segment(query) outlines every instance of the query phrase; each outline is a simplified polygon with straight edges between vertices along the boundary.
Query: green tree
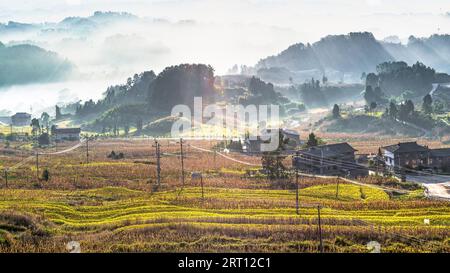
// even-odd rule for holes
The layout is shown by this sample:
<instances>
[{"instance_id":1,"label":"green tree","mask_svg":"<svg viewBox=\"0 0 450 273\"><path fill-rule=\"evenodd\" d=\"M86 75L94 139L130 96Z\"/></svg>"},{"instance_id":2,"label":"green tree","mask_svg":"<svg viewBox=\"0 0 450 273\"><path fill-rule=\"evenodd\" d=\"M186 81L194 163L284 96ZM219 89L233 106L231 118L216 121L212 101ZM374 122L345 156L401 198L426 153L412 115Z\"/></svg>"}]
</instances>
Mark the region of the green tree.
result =
<instances>
[{"instance_id":1,"label":"green tree","mask_svg":"<svg viewBox=\"0 0 450 273\"><path fill-rule=\"evenodd\" d=\"M340 113L340 109L338 105L336 104L335 103L333 108L332 111L333 118L335 118L336 119L341 117Z\"/></svg>"},{"instance_id":2,"label":"green tree","mask_svg":"<svg viewBox=\"0 0 450 273\"><path fill-rule=\"evenodd\" d=\"M268 152L264 152L261 160L263 168L265 171L269 179L275 179L286 178L288 175L286 171L286 167L284 166L283 161L286 157L280 153L284 150L284 145L288 143L288 139L285 139L280 129L279 134L279 139L278 148L274 151Z\"/></svg>"},{"instance_id":3,"label":"green tree","mask_svg":"<svg viewBox=\"0 0 450 273\"><path fill-rule=\"evenodd\" d=\"M33 136L36 136L37 134L41 129L39 121L37 118L33 118L31 121L32 132Z\"/></svg>"},{"instance_id":4,"label":"green tree","mask_svg":"<svg viewBox=\"0 0 450 273\"><path fill-rule=\"evenodd\" d=\"M432 104L433 102L432 98L430 94L427 94L423 99L422 109L424 112L425 113L429 115L430 114L433 112L433 108Z\"/></svg>"},{"instance_id":5,"label":"green tree","mask_svg":"<svg viewBox=\"0 0 450 273\"><path fill-rule=\"evenodd\" d=\"M48 170L49 169L44 169L43 173L42 174L42 180L46 181L47 182L48 182L50 178L50 174Z\"/></svg>"},{"instance_id":6,"label":"green tree","mask_svg":"<svg viewBox=\"0 0 450 273\"><path fill-rule=\"evenodd\" d=\"M55 108L55 119L58 120L62 118L61 108L60 107L56 105Z\"/></svg>"},{"instance_id":7,"label":"green tree","mask_svg":"<svg viewBox=\"0 0 450 273\"><path fill-rule=\"evenodd\" d=\"M306 145L307 147L311 147L318 146L319 142L319 141L315 134L311 132L308 137L308 139Z\"/></svg>"},{"instance_id":8,"label":"green tree","mask_svg":"<svg viewBox=\"0 0 450 273\"><path fill-rule=\"evenodd\" d=\"M136 124L137 132L140 133L142 131L143 127L143 123L142 118L138 118L137 122L136 120Z\"/></svg>"},{"instance_id":9,"label":"green tree","mask_svg":"<svg viewBox=\"0 0 450 273\"><path fill-rule=\"evenodd\" d=\"M371 102L370 105L370 111L373 112L377 107L377 103L375 102Z\"/></svg>"},{"instance_id":10,"label":"green tree","mask_svg":"<svg viewBox=\"0 0 450 273\"><path fill-rule=\"evenodd\" d=\"M48 134L50 123L50 117L48 113L47 112L43 112L41 115L41 118L40 118L42 126L46 129L46 130Z\"/></svg>"},{"instance_id":11,"label":"green tree","mask_svg":"<svg viewBox=\"0 0 450 273\"><path fill-rule=\"evenodd\" d=\"M39 136L38 141L39 145L49 145L50 143L50 138L48 133L46 132L43 133Z\"/></svg>"},{"instance_id":12,"label":"green tree","mask_svg":"<svg viewBox=\"0 0 450 273\"><path fill-rule=\"evenodd\" d=\"M389 107L389 115L392 119L396 119L398 116L398 111L396 103L393 101L391 101Z\"/></svg>"}]
</instances>

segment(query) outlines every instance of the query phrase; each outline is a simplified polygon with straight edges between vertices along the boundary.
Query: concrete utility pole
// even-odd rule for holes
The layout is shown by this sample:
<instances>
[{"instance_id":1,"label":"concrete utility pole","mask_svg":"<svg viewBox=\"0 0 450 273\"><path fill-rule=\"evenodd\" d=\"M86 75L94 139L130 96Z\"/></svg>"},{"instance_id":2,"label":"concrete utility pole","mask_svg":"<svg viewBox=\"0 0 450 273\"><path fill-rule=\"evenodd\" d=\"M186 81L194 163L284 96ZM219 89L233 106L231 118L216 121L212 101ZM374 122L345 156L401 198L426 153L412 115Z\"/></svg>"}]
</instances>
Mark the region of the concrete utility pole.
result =
<instances>
[{"instance_id":1,"label":"concrete utility pole","mask_svg":"<svg viewBox=\"0 0 450 273\"><path fill-rule=\"evenodd\" d=\"M321 211L321 206L319 205L317 206L318 212L318 225L319 241L319 249L322 254L323 252L323 247L322 234L321 221L321 217L320 213Z\"/></svg>"},{"instance_id":2,"label":"concrete utility pole","mask_svg":"<svg viewBox=\"0 0 450 273\"><path fill-rule=\"evenodd\" d=\"M89 137L87 137L86 140L86 164L89 164Z\"/></svg>"},{"instance_id":3,"label":"concrete utility pole","mask_svg":"<svg viewBox=\"0 0 450 273\"><path fill-rule=\"evenodd\" d=\"M180 138L180 143L181 159L181 173L182 185L184 188L185 184L185 180L184 163L184 159L183 144L183 140L184 139Z\"/></svg>"},{"instance_id":4,"label":"concrete utility pole","mask_svg":"<svg viewBox=\"0 0 450 273\"><path fill-rule=\"evenodd\" d=\"M338 199L339 191L339 175L337 179L336 192L336 199Z\"/></svg>"},{"instance_id":5,"label":"concrete utility pole","mask_svg":"<svg viewBox=\"0 0 450 273\"><path fill-rule=\"evenodd\" d=\"M161 180L161 174L160 157L161 159L160 150L160 145L158 141L156 139L155 141L155 145L152 147L155 147L156 155L157 173L157 186L160 186Z\"/></svg>"},{"instance_id":6,"label":"concrete utility pole","mask_svg":"<svg viewBox=\"0 0 450 273\"><path fill-rule=\"evenodd\" d=\"M299 177L298 172L298 168L296 168L296 214L299 215L299 183L298 181Z\"/></svg>"},{"instance_id":7,"label":"concrete utility pole","mask_svg":"<svg viewBox=\"0 0 450 273\"><path fill-rule=\"evenodd\" d=\"M8 185L8 170L6 169L4 170L5 182L5 186L7 189Z\"/></svg>"},{"instance_id":8,"label":"concrete utility pole","mask_svg":"<svg viewBox=\"0 0 450 273\"><path fill-rule=\"evenodd\" d=\"M36 178L39 182L39 154L40 153L36 152Z\"/></svg>"},{"instance_id":9,"label":"concrete utility pole","mask_svg":"<svg viewBox=\"0 0 450 273\"><path fill-rule=\"evenodd\" d=\"M323 149L321 149L321 153L320 168L320 174L323 175Z\"/></svg>"},{"instance_id":10,"label":"concrete utility pole","mask_svg":"<svg viewBox=\"0 0 450 273\"><path fill-rule=\"evenodd\" d=\"M201 185L202 197L202 201L204 198L204 190L203 179L203 175L200 176Z\"/></svg>"}]
</instances>

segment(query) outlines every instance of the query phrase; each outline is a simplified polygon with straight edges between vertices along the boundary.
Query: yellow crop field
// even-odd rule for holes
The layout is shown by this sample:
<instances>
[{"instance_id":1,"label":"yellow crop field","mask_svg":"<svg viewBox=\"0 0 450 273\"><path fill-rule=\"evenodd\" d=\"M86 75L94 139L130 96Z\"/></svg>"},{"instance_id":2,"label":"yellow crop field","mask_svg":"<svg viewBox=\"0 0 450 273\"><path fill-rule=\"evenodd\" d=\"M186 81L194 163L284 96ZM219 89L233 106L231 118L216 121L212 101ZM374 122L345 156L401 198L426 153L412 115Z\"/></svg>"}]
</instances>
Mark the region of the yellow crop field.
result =
<instances>
[{"instance_id":1,"label":"yellow crop field","mask_svg":"<svg viewBox=\"0 0 450 273\"><path fill-rule=\"evenodd\" d=\"M0 181L0 252L66 252L66 244L71 241L79 241L82 252L319 252L319 236L318 213L320 208L322 242L326 252L368 252L366 244L374 240L380 242L382 252L448 252L450 247L450 208L447 202L424 199L423 189L413 190L400 195L393 195L377 187L367 179L360 180L362 186L332 179L299 177L299 214L296 213L296 189L292 187L293 177L282 183L275 183L262 176L247 176L248 171L257 172L261 157L232 153L227 156L233 160L196 149L200 147L207 150L216 143L207 141L193 141L186 145L184 164L186 185L182 184L178 143L162 141L161 186L155 189L156 177L155 155L151 140L97 140L90 143L89 164L86 160L86 148L83 144L77 149L61 154L51 154L69 148L77 143L62 143L58 147L40 148L39 163L28 149L1 148L0 166L18 166L8 171L8 187L4 176ZM118 160L108 158L111 151L122 152L125 158ZM35 177L44 170L49 172L49 180ZM191 172L203 172L202 180L190 177ZM246 162L252 165L244 165L238 162Z\"/></svg>"}]
</instances>

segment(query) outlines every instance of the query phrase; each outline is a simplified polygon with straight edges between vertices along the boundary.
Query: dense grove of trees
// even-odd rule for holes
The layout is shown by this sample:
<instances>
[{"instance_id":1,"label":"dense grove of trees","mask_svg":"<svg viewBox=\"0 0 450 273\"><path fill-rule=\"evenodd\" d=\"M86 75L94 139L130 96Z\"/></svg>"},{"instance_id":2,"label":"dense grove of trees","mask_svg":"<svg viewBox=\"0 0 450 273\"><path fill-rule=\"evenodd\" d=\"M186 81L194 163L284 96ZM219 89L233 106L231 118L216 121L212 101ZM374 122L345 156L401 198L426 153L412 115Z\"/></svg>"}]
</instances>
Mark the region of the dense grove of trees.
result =
<instances>
[{"instance_id":1,"label":"dense grove of trees","mask_svg":"<svg viewBox=\"0 0 450 273\"><path fill-rule=\"evenodd\" d=\"M248 91L244 95L240 97L238 103L245 105L252 104L258 105L265 104L279 104L288 102L288 100L275 91L272 83L267 83L256 77L252 77L249 82L248 87Z\"/></svg>"},{"instance_id":2,"label":"dense grove of trees","mask_svg":"<svg viewBox=\"0 0 450 273\"><path fill-rule=\"evenodd\" d=\"M117 106L103 113L100 117L96 119L93 125L95 129L99 130L103 133L111 133L115 135L119 135L119 130L122 128L127 136L132 126L137 128L138 133L142 128L142 121L146 116L147 113L145 105L141 104L129 104L127 105Z\"/></svg>"},{"instance_id":3,"label":"dense grove of trees","mask_svg":"<svg viewBox=\"0 0 450 273\"><path fill-rule=\"evenodd\" d=\"M208 103L213 101L217 94L214 85L214 70L210 65L198 64L184 64L165 68L156 78L152 84L150 89L150 93L148 98L150 106L165 112L170 112L172 107L179 104L183 104L192 106L194 101L194 97L202 97L204 102Z\"/></svg>"},{"instance_id":4,"label":"dense grove of trees","mask_svg":"<svg viewBox=\"0 0 450 273\"><path fill-rule=\"evenodd\" d=\"M412 123L422 128L429 129L433 128L436 122L431 118L430 114L432 113L432 101L430 101L430 97L428 95L424 97L424 104L422 107L422 111L418 111L415 106L412 100L407 100L399 104L394 101L390 102L388 107L385 109L384 118L389 118L395 120ZM425 109L423 108L425 105Z\"/></svg>"},{"instance_id":5,"label":"dense grove of trees","mask_svg":"<svg viewBox=\"0 0 450 273\"><path fill-rule=\"evenodd\" d=\"M140 74L136 74L132 77L128 78L126 84L113 86L108 88L105 93L105 98L96 102L92 100L87 101L82 105L77 105L75 113L79 119L91 114L97 114L122 105L133 104L141 104L147 100L150 86L153 81L156 77L155 73L152 71L148 71Z\"/></svg>"},{"instance_id":6,"label":"dense grove of trees","mask_svg":"<svg viewBox=\"0 0 450 273\"><path fill-rule=\"evenodd\" d=\"M306 82L301 85L300 88L300 96L302 101L309 107L318 107L327 106L328 104L327 100L325 97L324 93L321 88L321 86L319 80L315 80L313 77L310 82Z\"/></svg>"},{"instance_id":7,"label":"dense grove of trees","mask_svg":"<svg viewBox=\"0 0 450 273\"><path fill-rule=\"evenodd\" d=\"M99 131L118 134L120 129L128 133L132 126L136 128L138 132L142 130L148 122L157 117L161 117L170 112L173 106L180 104L184 104L192 106L194 97L198 96L202 97L204 102L212 102L216 97L217 93L214 86L214 71L211 66L200 64L184 64L176 66L168 67L157 76L151 71L135 75L127 80L126 84L109 87L106 91L103 99L96 102L90 100L76 106L75 117L81 120L93 117L98 117L88 125L92 129Z\"/></svg>"},{"instance_id":8,"label":"dense grove of trees","mask_svg":"<svg viewBox=\"0 0 450 273\"><path fill-rule=\"evenodd\" d=\"M385 94L383 92L379 86L378 86L374 88L373 89L371 85L367 85L364 94L364 98L366 101L367 105L371 105L372 103L379 104L383 104L388 102L388 101Z\"/></svg>"},{"instance_id":9,"label":"dense grove of trees","mask_svg":"<svg viewBox=\"0 0 450 273\"><path fill-rule=\"evenodd\" d=\"M442 74L436 73L434 69L430 68L419 62L418 62L411 66L404 62L385 62L378 65L376 69L378 73L369 73L366 78L366 86L371 88L375 91L376 88L380 88L386 95L395 96L399 96L407 90L411 92L411 97L422 97L432 89L432 83L450 82L450 76L446 74Z\"/></svg>"}]
</instances>

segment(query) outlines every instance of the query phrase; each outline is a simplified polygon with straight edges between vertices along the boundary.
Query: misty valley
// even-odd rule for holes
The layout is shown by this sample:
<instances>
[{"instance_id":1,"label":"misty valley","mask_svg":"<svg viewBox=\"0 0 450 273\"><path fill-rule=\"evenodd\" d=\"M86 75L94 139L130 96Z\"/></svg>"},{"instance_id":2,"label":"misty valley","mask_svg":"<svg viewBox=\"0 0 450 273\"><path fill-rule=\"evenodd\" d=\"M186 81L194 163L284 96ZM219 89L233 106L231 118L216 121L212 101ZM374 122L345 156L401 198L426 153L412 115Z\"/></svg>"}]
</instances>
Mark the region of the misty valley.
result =
<instances>
[{"instance_id":1,"label":"misty valley","mask_svg":"<svg viewBox=\"0 0 450 273\"><path fill-rule=\"evenodd\" d=\"M450 25L450 13L443 11L439 2L427 5L413 1L388 5L385 0L367 1L347 0L338 5L329 1L220 1L91 1L40 2L43 8L27 1L17 0L16 4L0 4L0 253L41 252L96 253L100 252L209 253L450 253L450 68L450 34L445 33ZM216 270L223 260L195 255L183 255L176 258L178 269ZM228 268L259 267L267 269L280 264L268 256L252 256L255 266L246 266L251 259L238 256L230 258Z\"/></svg>"}]
</instances>

